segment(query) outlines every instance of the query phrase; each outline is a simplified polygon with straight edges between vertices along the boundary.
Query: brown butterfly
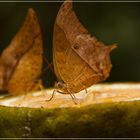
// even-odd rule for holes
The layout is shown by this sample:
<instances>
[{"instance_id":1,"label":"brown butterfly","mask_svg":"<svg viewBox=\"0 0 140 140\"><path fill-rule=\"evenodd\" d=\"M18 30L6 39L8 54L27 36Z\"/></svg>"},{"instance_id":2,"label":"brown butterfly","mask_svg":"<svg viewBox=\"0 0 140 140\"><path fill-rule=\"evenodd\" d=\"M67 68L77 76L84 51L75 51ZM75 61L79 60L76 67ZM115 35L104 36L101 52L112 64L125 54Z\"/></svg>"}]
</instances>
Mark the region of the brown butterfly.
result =
<instances>
[{"instance_id":1,"label":"brown butterfly","mask_svg":"<svg viewBox=\"0 0 140 140\"><path fill-rule=\"evenodd\" d=\"M35 89L36 85L34 81L40 76L42 68L42 56L43 48L41 31L38 19L36 14L34 10L30 8L28 11L26 18L23 25L19 31L12 40L10 44L2 53L0 59L0 90L8 90L8 92L15 95L16 94L23 94Z\"/></svg>"},{"instance_id":2,"label":"brown butterfly","mask_svg":"<svg viewBox=\"0 0 140 140\"><path fill-rule=\"evenodd\" d=\"M109 53L115 48L116 48L116 45L112 45L108 46L105 45L94 37L92 37L82 24L81 24L73 10L72 4L72 0L70 1L65 1L62 5L60 9L56 18L54 30L53 47L53 61L54 65L55 73L59 82L56 85L59 93L60 92L67 94L76 93L87 88L92 85L104 80L108 77L112 66L110 59Z\"/></svg>"}]
</instances>

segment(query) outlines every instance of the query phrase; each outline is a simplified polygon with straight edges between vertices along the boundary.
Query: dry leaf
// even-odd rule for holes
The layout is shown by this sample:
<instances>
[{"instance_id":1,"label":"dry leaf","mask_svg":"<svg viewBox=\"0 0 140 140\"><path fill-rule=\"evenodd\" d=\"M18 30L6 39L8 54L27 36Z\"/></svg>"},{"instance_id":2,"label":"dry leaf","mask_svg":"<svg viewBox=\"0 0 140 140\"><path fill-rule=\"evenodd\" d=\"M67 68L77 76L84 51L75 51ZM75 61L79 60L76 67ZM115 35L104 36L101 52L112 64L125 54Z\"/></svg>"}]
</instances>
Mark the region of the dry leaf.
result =
<instances>
[{"instance_id":1,"label":"dry leaf","mask_svg":"<svg viewBox=\"0 0 140 140\"><path fill-rule=\"evenodd\" d=\"M76 93L98 82L105 80L109 75L112 66L111 63L109 53L110 53L112 49L116 48L116 45L107 46L100 42L94 37L91 37L87 30L85 29L76 16L72 8L72 0L70 1L65 1L63 5L61 7L58 13L56 20L54 29L53 50L53 59L54 63L55 73L59 81L57 85L58 89L59 89L65 93Z\"/></svg>"}]
</instances>

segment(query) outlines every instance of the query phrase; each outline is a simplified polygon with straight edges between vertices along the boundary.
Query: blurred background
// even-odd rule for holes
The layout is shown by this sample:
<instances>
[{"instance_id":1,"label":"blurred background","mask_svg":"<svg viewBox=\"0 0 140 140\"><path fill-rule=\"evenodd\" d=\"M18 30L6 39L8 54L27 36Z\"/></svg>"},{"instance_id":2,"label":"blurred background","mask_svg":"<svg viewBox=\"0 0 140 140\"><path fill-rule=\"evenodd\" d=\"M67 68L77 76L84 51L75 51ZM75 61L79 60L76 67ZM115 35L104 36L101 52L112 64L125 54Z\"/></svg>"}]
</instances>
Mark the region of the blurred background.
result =
<instances>
[{"instance_id":1,"label":"blurred background","mask_svg":"<svg viewBox=\"0 0 140 140\"><path fill-rule=\"evenodd\" d=\"M136 82L140 81L140 3L110 3L112 2L107 3L87 2L74 2L74 9L79 19L84 26L88 29L90 33L98 39L106 44L111 44L116 43L118 44L118 48L112 52L111 57L113 65L113 68L111 72L110 77L105 82ZM44 49L44 54L47 60L51 63L52 61L52 43L54 22L58 11L62 2L47 2L42 3L40 2L36 3L32 2L31 3L23 2L24 3L18 2L11 2L5 3L7 2L0 3L0 48L1 52L6 47L7 47L13 37L20 28L24 21L28 8L32 7L36 12L40 21L43 33ZM51 70L47 70L42 77L46 86L53 86L56 79L55 74Z\"/></svg>"}]
</instances>

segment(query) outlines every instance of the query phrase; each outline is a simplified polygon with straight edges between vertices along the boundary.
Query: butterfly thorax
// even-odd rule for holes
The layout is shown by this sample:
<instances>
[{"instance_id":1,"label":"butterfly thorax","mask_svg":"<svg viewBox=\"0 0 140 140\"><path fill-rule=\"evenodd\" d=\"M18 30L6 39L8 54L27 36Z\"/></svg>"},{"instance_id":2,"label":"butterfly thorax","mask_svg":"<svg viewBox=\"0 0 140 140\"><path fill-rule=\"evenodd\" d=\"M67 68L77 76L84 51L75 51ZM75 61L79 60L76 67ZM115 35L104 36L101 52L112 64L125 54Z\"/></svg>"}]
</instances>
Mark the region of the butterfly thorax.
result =
<instances>
[{"instance_id":1,"label":"butterfly thorax","mask_svg":"<svg viewBox=\"0 0 140 140\"><path fill-rule=\"evenodd\" d=\"M58 81L60 82L56 82L55 85L56 89L60 92L58 93L67 94L72 94L70 93L74 94L74 93L71 89L69 84L62 82Z\"/></svg>"}]
</instances>

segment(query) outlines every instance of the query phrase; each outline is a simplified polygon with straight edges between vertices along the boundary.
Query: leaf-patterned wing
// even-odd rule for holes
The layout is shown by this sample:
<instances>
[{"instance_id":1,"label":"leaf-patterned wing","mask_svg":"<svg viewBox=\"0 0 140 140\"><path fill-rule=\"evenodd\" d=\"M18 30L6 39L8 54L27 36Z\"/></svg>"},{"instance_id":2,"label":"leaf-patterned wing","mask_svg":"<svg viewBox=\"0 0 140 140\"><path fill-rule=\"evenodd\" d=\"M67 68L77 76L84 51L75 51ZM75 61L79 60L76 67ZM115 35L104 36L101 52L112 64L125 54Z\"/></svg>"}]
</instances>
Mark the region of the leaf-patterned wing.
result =
<instances>
[{"instance_id":1,"label":"leaf-patterned wing","mask_svg":"<svg viewBox=\"0 0 140 140\"><path fill-rule=\"evenodd\" d=\"M39 87L41 83L36 82L38 79L41 73L42 69L42 61L43 59L42 57L43 49L41 33L40 35L36 37L32 46L30 50L23 55L19 61L17 66L14 71L13 74L10 79L8 83L7 90L8 88L9 93L14 94L24 94L32 91L39 90Z\"/></svg>"},{"instance_id":2,"label":"leaf-patterned wing","mask_svg":"<svg viewBox=\"0 0 140 140\"><path fill-rule=\"evenodd\" d=\"M57 76L58 80L63 81L66 85L67 89L72 92L77 92L107 78L111 69L111 64L109 54L110 50L116 47L115 45L111 46L110 48L105 46L104 44L98 41L95 37L91 37L87 30L85 28L80 22L77 17L73 9L72 4L72 0L68 1L65 1L61 7L59 11L56 19L54 31L53 48L53 59L56 76Z\"/></svg>"},{"instance_id":3,"label":"leaf-patterned wing","mask_svg":"<svg viewBox=\"0 0 140 140\"><path fill-rule=\"evenodd\" d=\"M41 33L39 24L38 19L34 10L30 8L28 11L28 13L24 22L24 23L18 32L12 40L10 44L2 53L0 63L0 89L6 88L7 86L7 84L15 69L18 64L19 61L25 53L29 51L32 48L34 43L36 39L37 38L39 37Z\"/></svg>"}]
</instances>

